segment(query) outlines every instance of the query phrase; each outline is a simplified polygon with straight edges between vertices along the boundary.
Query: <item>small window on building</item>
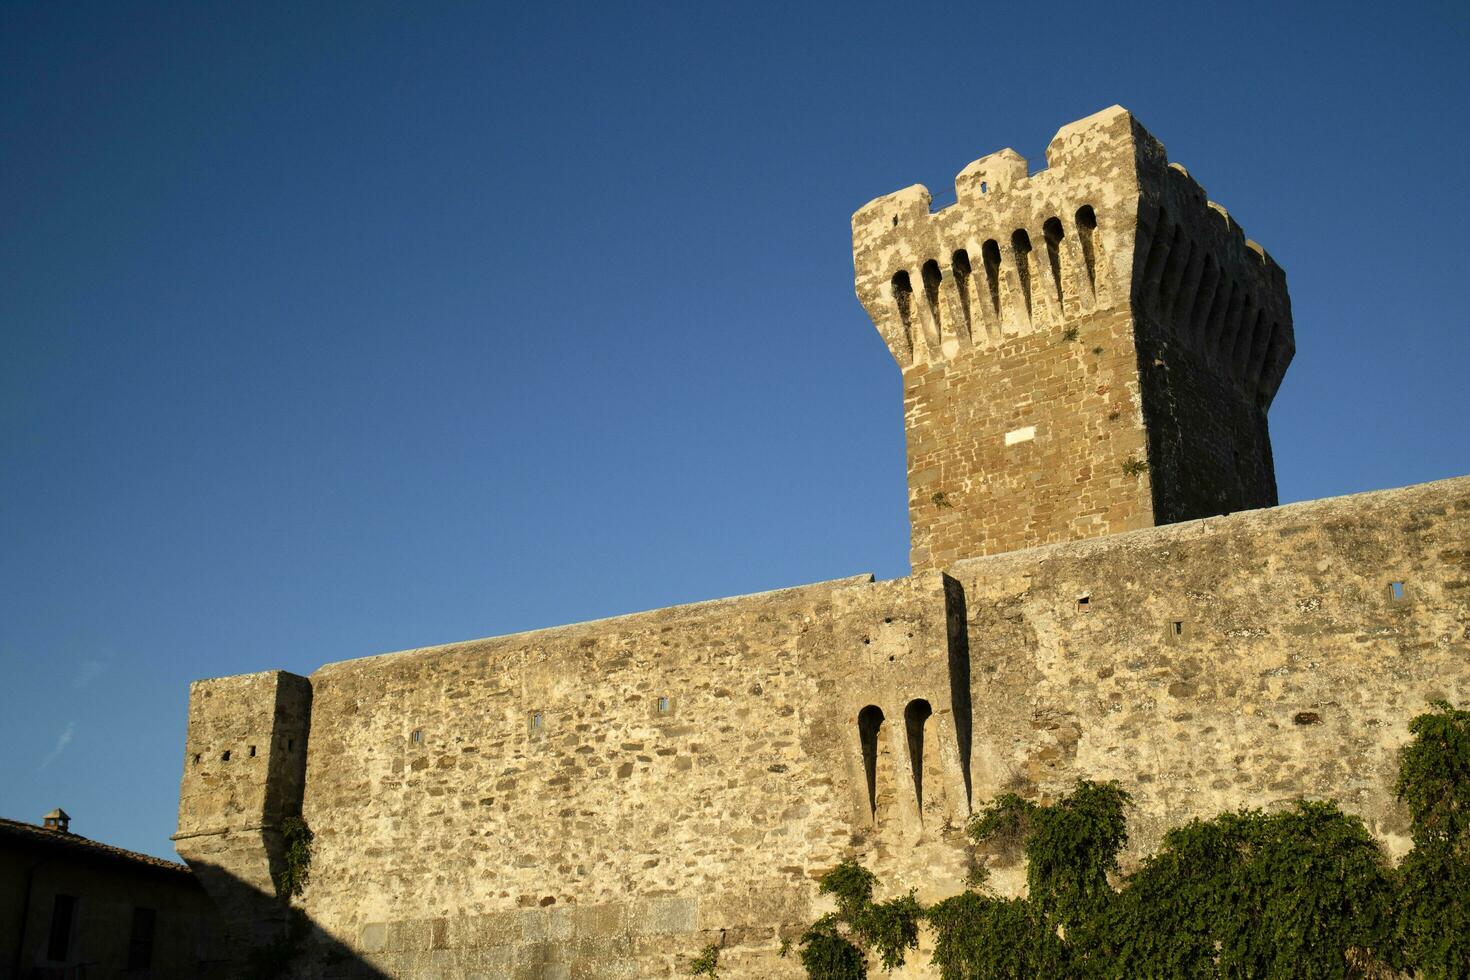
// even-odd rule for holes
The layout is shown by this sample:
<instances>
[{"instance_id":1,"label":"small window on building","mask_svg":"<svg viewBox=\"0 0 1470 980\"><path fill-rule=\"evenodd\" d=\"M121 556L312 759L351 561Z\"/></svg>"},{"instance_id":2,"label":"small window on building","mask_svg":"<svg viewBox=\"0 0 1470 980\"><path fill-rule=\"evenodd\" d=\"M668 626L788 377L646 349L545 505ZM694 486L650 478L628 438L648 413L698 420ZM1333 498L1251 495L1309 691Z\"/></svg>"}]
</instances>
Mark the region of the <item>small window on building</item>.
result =
<instances>
[{"instance_id":1,"label":"small window on building","mask_svg":"<svg viewBox=\"0 0 1470 980\"><path fill-rule=\"evenodd\" d=\"M249 757L255 757L257 753L256 745L250 745L248 751Z\"/></svg>"},{"instance_id":2,"label":"small window on building","mask_svg":"<svg viewBox=\"0 0 1470 980\"><path fill-rule=\"evenodd\" d=\"M1076 606L1078 612L1082 612L1084 613L1090 611L1090 596L1086 595L1077 597Z\"/></svg>"},{"instance_id":3,"label":"small window on building","mask_svg":"<svg viewBox=\"0 0 1470 980\"><path fill-rule=\"evenodd\" d=\"M423 739L423 735L422 731L417 729L411 732L411 744L418 745L422 744Z\"/></svg>"},{"instance_id":4,"label":"small window on building","mask_svg":"<svg viewBox=\"0 0 1470 980\"><path fill-rule=\"evenodd\" d=\"M1172 631L1174 636L1182 636L1184 629L1184 625L1183 621L1172 621Z\"/></svg>"},{"instance_id":5,"label":"small window on building","mask_svg":"<svg viewBox=\"0 0 1470 980\"><path fill-rule=\"evenodd\" d=\"M127 965L129 970L141 970L150 969L152 965L156 914L154 909L142 907L134 907Z\"/></svg>"},{"instance_id":6,"label":"small window on building","mask_svg":"<svg viewBox=\"0 0 1470 980\"><path fill-rule=\"evenodd\" d=\"M193 756L193 763L196 765L200 764L202 760L202 754L196 752Z\"/></svg>"},{"instance_id":7,"label":"small window on building","mask_svg":"<svg viewBox=\"0 0 1470 980\"><path fill-rule=\"evenodd\" d=\"M657 708L659 714L668 714L671 710L671 701L669 697L665 696L658 697Z\"/></svg>"},{"instance_id":8,"label":"small window on building","mask_svg":"<svg viewBox=\"0 0 1470 980\"><path fill-rule=\"evenodd\" d=\"M1390 593L1393 601L1402 601L1405 597L1405 583L1401 581L1394 581L1390 583Z\"/></svg>"},{"instance_id":9,"label":"small window on building","mask_svg":"<svg viewBox=\"0 0 1470 980\"><path fill-rule=\"evenodd\" d=\"M231 758L231 750L225 750L221 756L221 761L228 762Z\"/></svg>"},{"instance_id":10,"label":"small window on building","mask_svg":"<svg viewBox=\"0 0 1470 980\"><path fill-rule=\"evenodd\" d=\"M63 962L69 959L77 902L77 897L58 893L54 899L52 916L49 934L47 958L52 961Z\"/></svg>"},{"instance_id":11,"label":"small window on building","mask_svg":"<svg viewBox=\"0 0 1470 980\"><path fill-rule=\"evenodd\" d=\"M294 738L287 738L286 743L286 750L289 752L294 750Z\"/></svg>"},{"instance_id":12,"label":"small window on building","mask_svg":"<svg viewBox=\"0 0 1470 980\"><path fill-rule=\"evenodd\" d=\"M534 734L542 731L544 724L543 712L537 711L530 714L529 725L530 729Z\"/></svg>"}]
</instances>

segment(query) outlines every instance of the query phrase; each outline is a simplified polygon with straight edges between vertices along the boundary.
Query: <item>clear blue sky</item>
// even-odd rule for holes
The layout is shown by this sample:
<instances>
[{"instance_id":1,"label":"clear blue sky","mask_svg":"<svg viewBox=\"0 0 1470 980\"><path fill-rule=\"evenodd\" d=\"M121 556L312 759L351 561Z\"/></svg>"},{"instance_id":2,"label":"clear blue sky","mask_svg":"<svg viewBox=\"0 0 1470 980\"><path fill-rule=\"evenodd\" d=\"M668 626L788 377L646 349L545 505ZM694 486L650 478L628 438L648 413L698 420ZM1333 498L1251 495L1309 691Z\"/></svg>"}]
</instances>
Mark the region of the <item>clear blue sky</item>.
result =
<instances>
[{"instance_id":1,"label":"clear blue sky","mask_svg":"<svg viewBox=\"0 0 1470 980\"><path fill-rule=\"evenodd\" d=\"M323 662L871 571L884 578L906 573L907 530L899 373L853 295L848 220L866 200L917 181L944 195L966 162L1009 144L1038 165L1057 127L1113 103L1125 104L1288 271L1299 352L1270 416L1283 502L1470 473L1470 317L1465 304L1470 11L1463 3L1198 5L1170 4L238 4L5 3L0 26L0 815L31 820L61 804L84 835L171 856L189 680L276 667L307 674Z\"/></svg>"}]
</instances>

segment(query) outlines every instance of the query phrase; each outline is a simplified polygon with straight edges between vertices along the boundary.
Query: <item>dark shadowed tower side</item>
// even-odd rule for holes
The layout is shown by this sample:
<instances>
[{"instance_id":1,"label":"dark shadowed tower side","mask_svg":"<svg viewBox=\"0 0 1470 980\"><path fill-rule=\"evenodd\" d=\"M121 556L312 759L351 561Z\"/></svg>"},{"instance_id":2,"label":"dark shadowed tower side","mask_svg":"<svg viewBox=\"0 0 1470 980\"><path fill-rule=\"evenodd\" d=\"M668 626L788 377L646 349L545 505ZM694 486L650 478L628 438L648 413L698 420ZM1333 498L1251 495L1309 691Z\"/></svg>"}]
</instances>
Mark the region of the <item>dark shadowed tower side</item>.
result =
<instances>
[{"instance_id":1,"label":"dark shadowed tower side","mask_svg":"<svg viewBox=\"0 0 1470 980\"><path fill-rule=\"evenodd\" d=\"M277 898L277 882L286 865L282 823L301 814L306 774L306 753L313 693L308 679L281 670L267 672L194 682L190 689L189 718L176 847L218 907L230 933L233 955L242 963L247 952L273 943L286 933L287 903Z\"/></svg>"},{"instance_id":2,"label":"dark shadowed tower side","mask_svg":"<svg viewBox=\"0 0 1470 980\"><path fill-rule=\"evenodd\" d=\"M959 559L1275 505L1277 496L1266 414L1295 350L1285 274L1164 150L1127 110L1115 106L1062 128L1047 147L1047 168L1029 176L1026 160L1009 148L976 160L956 177L957 204L931 214L929 191L919 184L872 201L852 221L857 293L903 373L913 568L941 568Z\"/></svg>"}]
</instances>

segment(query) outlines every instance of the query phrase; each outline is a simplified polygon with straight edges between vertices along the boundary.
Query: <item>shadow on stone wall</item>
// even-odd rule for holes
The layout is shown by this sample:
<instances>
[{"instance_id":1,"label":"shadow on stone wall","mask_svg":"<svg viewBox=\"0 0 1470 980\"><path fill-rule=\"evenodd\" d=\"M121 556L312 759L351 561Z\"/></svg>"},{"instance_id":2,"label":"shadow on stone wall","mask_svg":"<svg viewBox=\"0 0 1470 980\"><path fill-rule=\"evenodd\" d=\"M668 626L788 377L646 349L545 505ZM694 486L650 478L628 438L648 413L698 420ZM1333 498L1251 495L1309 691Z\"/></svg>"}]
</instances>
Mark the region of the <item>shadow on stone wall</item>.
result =
<instances>
[{"instance_id":1,"label":"shadow on stone wall","mask_svg":"<svg viewBox=\"0 0 1470 980\"><path fill-rule=\"evenodd\" d=\"M962 776L964 782L966 813L973 804L971 765L973 719L970 680L969 634L964 590L960 583L946 575L943 580L946 597L948 644L948 662L951 703Z\"/></svg>"},{"instance_id":2,"label":"shadow on stone wall","mask_svg":"<svg viewBox=\"0 0 1470 980\"><path fill-rule=\"evenodd\" d=\"M299 980L371 980L390 976L363 959L361 955L327 933L304 912L238 878L217 865L196 860L189 863L220 910L230 961L223 974L233 980L269 980L275 978Z\"/></svg>"}]
</instances>

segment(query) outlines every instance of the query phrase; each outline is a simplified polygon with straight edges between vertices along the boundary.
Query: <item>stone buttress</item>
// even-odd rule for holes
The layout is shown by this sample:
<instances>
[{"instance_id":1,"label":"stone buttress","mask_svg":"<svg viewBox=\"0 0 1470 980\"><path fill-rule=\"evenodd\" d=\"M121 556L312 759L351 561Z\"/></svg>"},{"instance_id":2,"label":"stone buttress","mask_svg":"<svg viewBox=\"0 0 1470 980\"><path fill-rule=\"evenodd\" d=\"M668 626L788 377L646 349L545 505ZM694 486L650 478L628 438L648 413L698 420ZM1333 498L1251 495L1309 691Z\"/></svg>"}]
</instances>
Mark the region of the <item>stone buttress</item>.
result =
<instances>
[{"instance_id":1,"label":"stone buttress","mask_svg":"<svg viewBox=\"0 0 1470 980\"><path fill-rule=\"evenodd\" d=\"M192 683L176 846L220 909L237 951L264 946L284 934L287 906L276 897L276 882L285 865L281 822L300 815L305 784L312 692L308 679L281 670L200 681Z\"/></svg>"}]
</instances>

